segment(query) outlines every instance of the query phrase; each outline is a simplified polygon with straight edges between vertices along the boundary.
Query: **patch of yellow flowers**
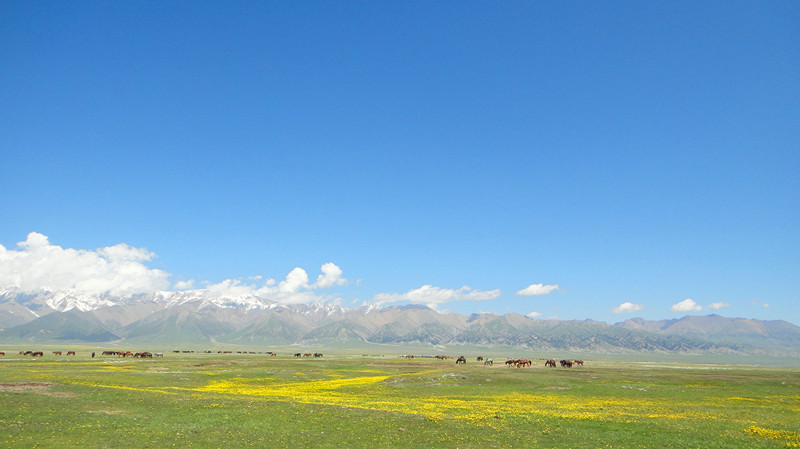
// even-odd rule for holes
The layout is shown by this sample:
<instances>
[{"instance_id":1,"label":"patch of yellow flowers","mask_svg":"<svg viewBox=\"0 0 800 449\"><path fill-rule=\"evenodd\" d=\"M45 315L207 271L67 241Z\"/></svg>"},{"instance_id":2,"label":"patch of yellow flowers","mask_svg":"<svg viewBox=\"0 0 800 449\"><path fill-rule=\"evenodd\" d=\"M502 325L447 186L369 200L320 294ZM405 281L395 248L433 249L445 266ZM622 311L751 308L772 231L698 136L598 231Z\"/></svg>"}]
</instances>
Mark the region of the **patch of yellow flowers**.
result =
<instances>
[{"instance_id":1,"label":"patch of yellow flowers","mask_svg":"<svg viewBox=\"0 0 800 449\"><path fill-rule=\"evenodd\" d=\"M687 410L666 407L648 400L638 400L571 396L548 394L508 394L487 396L478 392L473 396L453 397L449 396L405 397L402 390L394 389L383 382L393 376L377 375L325 380L278 383L273 383L266 379L238 379L214 381L193 391L199 392L254 396L277 401L326 405L420 415L432 420L452 419L482 425L497 425L500 419L507 418L529 419L537 417L549 417L575 419L633 422L645 417L657 419L709 419L707 415Z\"/></svg>"}]
</instances>

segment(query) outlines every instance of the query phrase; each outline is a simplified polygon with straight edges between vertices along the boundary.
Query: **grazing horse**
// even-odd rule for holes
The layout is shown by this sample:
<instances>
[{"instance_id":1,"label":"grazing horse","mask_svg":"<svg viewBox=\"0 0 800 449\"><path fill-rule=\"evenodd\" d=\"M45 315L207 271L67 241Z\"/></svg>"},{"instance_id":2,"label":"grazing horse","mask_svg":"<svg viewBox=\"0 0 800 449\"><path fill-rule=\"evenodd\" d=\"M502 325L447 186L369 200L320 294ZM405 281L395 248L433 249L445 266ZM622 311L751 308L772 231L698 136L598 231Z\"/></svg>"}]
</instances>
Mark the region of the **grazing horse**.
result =
<instances>
[{"instance_id":1,"label":"grazing horse","mask_svg":"<svg viewBox=\"0 0 800 449\"><path fill-rule=\"evenodd\" d=\"M493 359L489 358L484 361L484 366L488 365L492 365L493 367Z\"/></svg>"},{"instance_id":2,"label":"grazing horse","mask_svg":"<svg viewBox=\"0 0 800 449\"><path fill-rule=\"evenodd\" d=\"M439 360L444 360L448 358L448 356L442 355L438 355L434 357Z\"/></svg>"},{"instance_id":3,"label":"grazing horse","mask_svg":"<svg viewBox=\"0 0 800 449\"><path fill-rule=\"evenodd\" d=\"M516 365L518 368L527 366L531 366L531 361L527 359L522 359L518 361L517 361Z\"/></svg>"},{"instance_id":4,"label":"grazing horse","mask_svg":"<svg viewBox=\"0 0 800 449\"><path fill-rule=\"evenodd\" d=\"M60 355L58 356L62 355L62 351L53 351L54 356L55 355Z\"/></svg>"},{"instance_id":5,"label":"grazing horse","mask_svg":"<svg viewBox=\"0 0 800 449\"><path fill-rule=\"evenodd\" d=\"M504 363L509 366L514 365L516 365L519 361L519 359L509 359Z\"/></svg>"},{"instance_id":6,"label":"grazing horse","mask_svg":"<svg viewBox=\"0 0 800 449\"><path fill-rule=\"evenodd\" d=\"M34 357L38 357L36 356L43 357L43 352L41 351L35 351L37 352L32 352L31 356Z\"/></svg>"},{"instance_id":7,"label":"grazing horse","mask_svg":"<svg viewBox=\"0 0 800 449\"><path fill-rule=\"evenodd\" d=\"M466 364L466 357L462 356L461 356L456 360L456 364Z\"/></svg>"},{"instance_id":8,"label":"grazing horse","mask_svg":"<svg viewBox=\"0 0 800 449\"><path fill-rule=\"evenodd\" d=\"M314 357L316 358L323 357L323 354L321 353L314 353L313 356Z\"/></svg>"},{"instance_id":9,"label":"grazing horse","mask_svg":"<svg viewBox=\"0 0 800 449\"><path fill-rule=\"evenodd\" d=\"M0 351L0 356L5 356L5 352Z\"/></svg>"},{"instance_id":10,"label":"grazing horse","mask_svg":"<svg viewBox=\"0 0 800 449\"><path fill-rule=\"evenodd\" d=\"M556 361L552 359L545 361L545 366L554 367L556 366Z\"/></svg>"},{"instance_id":11,"label":"grazing horse","mask_svg":"<svg viewBox=\"0 0 800 449\"><path fill-rule=\"evenodd\" d=\"M581 366L583 366L584 363L583 360L576 360L575 359L574 364Z\"/></svg>"},{"instance_id":12,"label":"grazing horse","mask_svg":"<svg viewBox=\"0 0 800 449\"><path fill-rule=\"evenodd\" d=\"M561 359L560 364L562 367L567 367L571 368L573 364L574 363L570 360L562 360Z\"/></svg>"},{"instance_id":13,"label":"grazing horse","mask_svg":"<svg viewBox=\"0 0 800 449\"><path fill-rule=\"evenodd\" d=\"M68 351L66 355L68 356L72 355L72 356L76 355L75 351Z\"/></svg>"},{"instance_id":14,"label":"grazing horse","mask_svg":"<svg viewBox=\"0 0 800 449\"><path fill-rule=\"evenodd\" d=\"M302 354L300 353L296 353L295 352L294 357L298 357L298 358L302 356Z\"/></svg>"},{"instance_id":15,"label":"grazing horse","mask_svg":"<svg viewBox=\"0 0 800 449\"><path fill-rule=\"evenodd\" d=\"M484 360L484 357L482 356L478 356L476 360L479 362Z\"/></svg>"}]
</instances>

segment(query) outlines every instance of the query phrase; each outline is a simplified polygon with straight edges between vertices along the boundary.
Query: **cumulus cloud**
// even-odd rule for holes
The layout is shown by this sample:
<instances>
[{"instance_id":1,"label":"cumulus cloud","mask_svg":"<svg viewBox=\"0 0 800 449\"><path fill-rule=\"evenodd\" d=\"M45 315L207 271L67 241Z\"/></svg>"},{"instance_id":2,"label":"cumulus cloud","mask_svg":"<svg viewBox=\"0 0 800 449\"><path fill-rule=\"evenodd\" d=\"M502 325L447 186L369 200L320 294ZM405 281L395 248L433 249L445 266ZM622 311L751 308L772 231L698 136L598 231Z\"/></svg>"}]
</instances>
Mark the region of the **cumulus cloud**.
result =
<instances>
[{"instance_id":1,"label":"cumulus cloud","mask_svg":"<svg viewBox=\"0 0 800 449\"><path fill-rule=\"evenodd\" d=\"M25 240L17 244L18 249L8 249L0 244L0 288L13 288L25 293L35 294L46 291L72 290L90 294L107 294L120 296L161 291L169 287L169 272L150 268L145 264L157 256L153 252L122 243L92 251L66 248L51 244L47 236L32 231ZM309 275L303 268L297 267L290 271L284 280L279 282L269 278L260 285L261 276L250 277L247 282L229 279L216 283L205 282L201 288L195 289L193 279L176 282L171 288L210 298L237 298L258 297L286 304L328 301L335 302L339 300L318 292L336 285L344 285L347 281L342 275L342 270L333 263L324 263L321 268L321 273L313 284L309 284Z\"/></svg>"},{"instance_id":2,"label":"cumulus cloud","mask_svg":"<svg viewBox=\"0 0 800 449\"><path fill-rule=\"evenodd\" d=\"M671 312L683 312L698 311L702 310L702 306L698 305L694 300L688 298L678 303L671 306Z\"/></svg>"},{"instance_id":3,"label":"cumulus cloud","mask_svg":"<svg viewBox=\"0 0 800 449\"><path fill-rule=\"evenodd\" d=\"M613 308L612 312L616 314L629 313L634 313L640 311L644 309L644 305L629 302L625 302Z\"/></svg>"},{"instance_id":4,"label":"cumulus cloud","mask_svg":"<svg viewBox=\"0 0 800 449\"><path fill-rule=\"evenodd\" d=\"M377 304L381 304L406 301L416 304L425 304L433 308L438 304L446 303L456 301L475 301L496 299L501 295L501 291L498 289L487 291L476 290L466 286L457 289L450 289L442 288L430 285L423 285L422 287L403 293L381 293L374 296L373 303Z\"/></svg>"},{"instance_id":5,"label":"cumulus cloud","mask_svg":"<svg viewBox=\"0 0 800 449\"><path fill-rule=\"evenodd\" d=\"M525 288L516 292L519 295L526 296L545 295L559 289L559 285L545 285L541 284L532 284Z\"/></svg>"},{"instance_id":6,"label":"cumulus cloud","mask_svg":"<svg viewBox=\"0 0 800 449\"><path fill-rule=\"evenodd\" d=\"M329 262L322 265L321 269L322 273L318 277L314 285L314 288L328 288L334 286L343 285L347 283L347 280L342 277L342 270L334 264Z\"/></svg>"},{"instance_id":7,"label":"cumulus cloud","mask_svg":"<svg viewBox=\"0 0 800 449\"><path fill-rule=\"evenodd\" d=\"M303 268L297 267L291 270L283 281L278 282L271 278L266 280L261 286L254 284L248 284L241 281L229 279L215 284L208 284L202 289L194 291L197 293L210 298L225 298L238 299L252 297L257 297L284 304L297 304L326 301L335 303L341 300L316 292L335 285L342 285L348 281L341 276L343 271L333 263L326 263L321 268L322 274L318 276L317 281L313 284L309 284L309 275Z\"/></svg>"},{"instance_id":8,"label":"cumulus cloud","mask_svg":"<svg viewBox=\"0 0 800 449\"><path fill-rule=\"evenodd\" d=\"M0 244L0 287L15 288L23 292L32 293L72 289L92 294L110 294L124 296L133 294L154 292L168 287L169 273L162 270L148 268L145 263L153 259L155 254L142 248L135 248L123 243L93 251L89 250L66 249L50 243L48 237L36 232L30 232L25 241L17 243L18 249L7 249Z\"/></svg>"},{"instance_id":9,"label":"cumulus cloud","mask_svg":"<svg viewBox=\"0 0 800 449\"><path fill-rule=\"evenodd\" d=\"M189 279L191 280L184 281L180 281L176 282L173 288L176 290L188 290L193 288L194 286L194 279Z\"/></svg>"},{"instance_id":10,"label":"cumulus cloud","mask_svg":"<svg viewBox=\"0 0 800 449\"><path fill-rule=\"evenodd\" d=\"M717 310L721 309L725 307L729 307L731 303L723 302L716 302L707 306L707 308L715 310Z\"/></svg>"}]
</instances>

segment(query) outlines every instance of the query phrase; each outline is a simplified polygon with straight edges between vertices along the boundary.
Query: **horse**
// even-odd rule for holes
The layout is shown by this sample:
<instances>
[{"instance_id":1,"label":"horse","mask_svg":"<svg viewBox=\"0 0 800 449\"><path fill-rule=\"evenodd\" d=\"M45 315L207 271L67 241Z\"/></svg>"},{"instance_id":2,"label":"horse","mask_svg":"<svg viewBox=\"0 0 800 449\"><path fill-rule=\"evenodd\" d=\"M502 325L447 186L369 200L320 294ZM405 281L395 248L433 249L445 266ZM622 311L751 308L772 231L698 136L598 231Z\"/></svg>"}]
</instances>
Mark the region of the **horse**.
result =
<instances>
[{"instance_id":1,"label":"horse","mask_svg":"<svg viewBox=\"0 0 800 449\"><path fill-rule=\"evenodd\" d=\"M466 357L462 356L461 356L456 360L456 364L466 364Z\"/></svg>"},{"instance_id":2,"label":"horse","mask_svg":"<svg viewBox=\"0 0 800 449\"><path fill-rule=\"evenodd\" d=\"M493 367L493 359L489 358L484 361L484 366L488 365L492 365Z\"/></svg>"},{"instance_id":3,"label":"horse","mask_svg":"<svg viewBox=\"0 0 800 449\"><path fill-rule=\"evenodd\" d=\"M55 355L60 355L58 356L62 355L62 351L53 351L54 356Z\"/></svg>"},{"instance_id":4,"label":"horse","mask_svg":"<svg viewBox=\"0 0 800 449\"><path fill-rule=\"evenodd\" d=\"M438 355L434 357L439 360L444 360L448 358L448 356L442 355Z\"/></svg>"},{"instance_id":5,"label":"horse","mask_svg":"<svg viewBox=\"0 0 800 449\"><path fill-rule=\"evenodd\" d=\"M574 363L570 360L562 360L561 359L560 364L562 367L567 367L571 368L573 364Z\"/></svg>"},{"instance_id":6,"label":"horse","mask_svg":"<svg viewBox=\"0 0 800 449\"><path fill-rule=\"evenodd\" d=\"M323 354L321 353L314 353L313 356L314 357L316 358L323 357Z\"/></svg>"},{"instance_id":7,"label":"horse","mask_svg":"<svg viewBox=\"0 0 800 449\"><path fill-rule=\"evenodd\" d=\"M0 351L0 356L5 356L5 352Z\"/></svg>"},{"instance_id":8,"label":"horse","mask_svg":"<svg viewBox=\"0 0 800 449\"><path fill-rule=\"evenodd\" d=\"M68 351L66 355L69 356L71 355L74 356L76 355L75 351Z\"/></svg>"},{"instance_id":9,"label":"horse","mask_svg":"<svg viewBox=\"0 0 800 449\"><path fill-rule=\"evenodd\" d=\"M294 357L298 357L298 358L302 356L302 354L300 353L296 353L295 352Z\"/></svg>"},{"instance_id":10,"label":"horse","mask_svg":"<svg viewBox=\"0 0 800 449\"><path fill-rule=\"evenodd\" d=\"M31 356L34 357L38 357L36 356L43 357L43 352L41 351L35 351L37 352L32 352Z\"/></svg>"},{"instance_id":11,"label":"horse","mask_svg":"<svg viewBox=\"0 0 800 449\"><path fill-rule=\"evenodd\" d=\"M479 362L484 360L484 357L482 356L478 356L476 360Z\"/></svg>"},{"instance_id":12,"label":"horse","mask_svg":"<svg viewBox=\"0 0 800 449\"><path fill-rule=\"evenodd\" d=\"M556 361L552 359L550 359L545 362L545 366L554 367L556 366Z\"/></svg>"},{"instance_id":13,"label":"horse","mask_svg":"<svg viewBox=\"0 0 800 449\"><path fill-rule=\"evenodd\" d=\"M531 366L531 361L527 359L522 359L518 361L516 365L518 368L527 366Z\"/></svg>"},{"instance_id":14,"label":"horse","mask_svg":"<svg viewBox=\"0 0 800 449\"><path fill-rule=\"evenodd\" d=\"M305 353L304 352L303 357L310 357L313 355L310 353Z\"/></svg>"},{"instance_id":15,"label":"horse","mask_svg":"<svg viewBox=\"0 0 800 449\"><path fill-rule=\"evenodd\" d=\"M583 360L575 360L574 362L576 365L583 366L584 363Z\"/></svg>"},{"instance_id":16,"label":"horse","mask_svg":"<svg viewBox=\"0 0 800 449\"><path fill-rule=\"evenodd\" d=\"M514 365L516 365L519 361L519 359L509 359L504 363L509 366Z\"/></svg>"}]
</instances>

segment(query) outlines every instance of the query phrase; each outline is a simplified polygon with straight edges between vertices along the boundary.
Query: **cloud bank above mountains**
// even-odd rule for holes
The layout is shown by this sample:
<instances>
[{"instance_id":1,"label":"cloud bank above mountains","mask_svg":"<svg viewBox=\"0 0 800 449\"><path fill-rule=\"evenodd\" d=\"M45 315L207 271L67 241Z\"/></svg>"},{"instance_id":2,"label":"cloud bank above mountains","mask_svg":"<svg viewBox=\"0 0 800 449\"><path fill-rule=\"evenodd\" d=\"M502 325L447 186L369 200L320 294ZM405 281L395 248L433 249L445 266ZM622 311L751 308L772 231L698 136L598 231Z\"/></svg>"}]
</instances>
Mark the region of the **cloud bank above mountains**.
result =
<instances>
[{"instance_id":1,"label":"cloud bank above mountains","mask_svg":"<svg viewBox=\"0 0 800 449\"><path fill-rule=\"evenodd\" d=\"M144 249L131 247L123 243L93 251L64 248L50 243L47 236L31 231L25 241L18 243L19 250L9 250L0 244L0 287L13 287L27 293L35 293L43 290L50 291L73 289L92 294L101 294L106 293L123 296L139 293L147 293L165 289L169 286L169 273L162 270L148 268L145 262L152 260L156 255Z\"/></svg>"},{"instance_id":2,"label":"cloud bank above mountains","mask_svg":"<svg viewBox=\"0 0 800 449\"><path fill-rule=\"evenodd\" d=\"M49 291L71 290L96 295L126 296L152 293L171 289L175 291L191 291L207 298L234 298L259 297L285 304L320 302L340 303L342 299L325 292L333 287L348 285L342 269L332 262L324 263L320 268L320 273L313 282L305 269L298 267L291 270L283 280L268 279L263 282L261 276L247 279L228 279L215 283L204 281L198 283L194 279L179 281L170 286L169 272L148 267L147 263L155 258L155 254L143 248L135 248L123 243L94 250L71 249L52 244L47 236L31 231L25 241L17 243L17 249L8 249L0 244L0 288L12 288L22 292L34 294ZM402 293L378 293L364 303L381 305L400 302L423 304L435 309L442 304L458 301L483 301L498 299L502 294L500 289L484 291L465 286L458 289L443 288L431 285L425 285ZM517 293L524 296L543 295L559 290L557 285L532 284Z\"/></svg>"},{"instance_id":3,"label":"cloud bank above mountains","mask_svg":"<svg viewBox=\"0 0 800 449\"><path fill-rule=\"evenodd\" d=\"M0 289L11 289L30 294L68 290L97 295L127 296L165 291L188 291L206 298L228 298L237 299L257 297L285 304L299 304L317 302L341 304L343 300L330 292L331 288L349 284L341 268L330 261L321 265L319 274L313 280L305 269L298 267L291 270L283 280L265 279L260 276L243 279L228 279L214 283L206 281L197 282L192 279L171 284L169 280L171 274L163 270L148 267L147 263L157 256L144 248L136 248L123 243L94 250L63 248L50 242L47 236L32 231L23 242L17 242L17 249L8 249L0 244ZM457 289L445 288L427 284L401 293L377 293L370 299L362 300L362 304L385 305L395 303L422 304L436 310L443 304L461 301L487 301L499 299L504 294L500 289L482 290L464 286ZM689 298L671 306L671 312L679 313L715 310L730 306L727 302L717 302L703 306ZM515 292L520 297L541 297L561 290L558 285L535 283ZM612 314L630 314L639 312L647 308L642 304L625 302L611 309ZM536 317L542 316L542 312L532 311L527 316Z\"/></svg>"}]
</instances>

